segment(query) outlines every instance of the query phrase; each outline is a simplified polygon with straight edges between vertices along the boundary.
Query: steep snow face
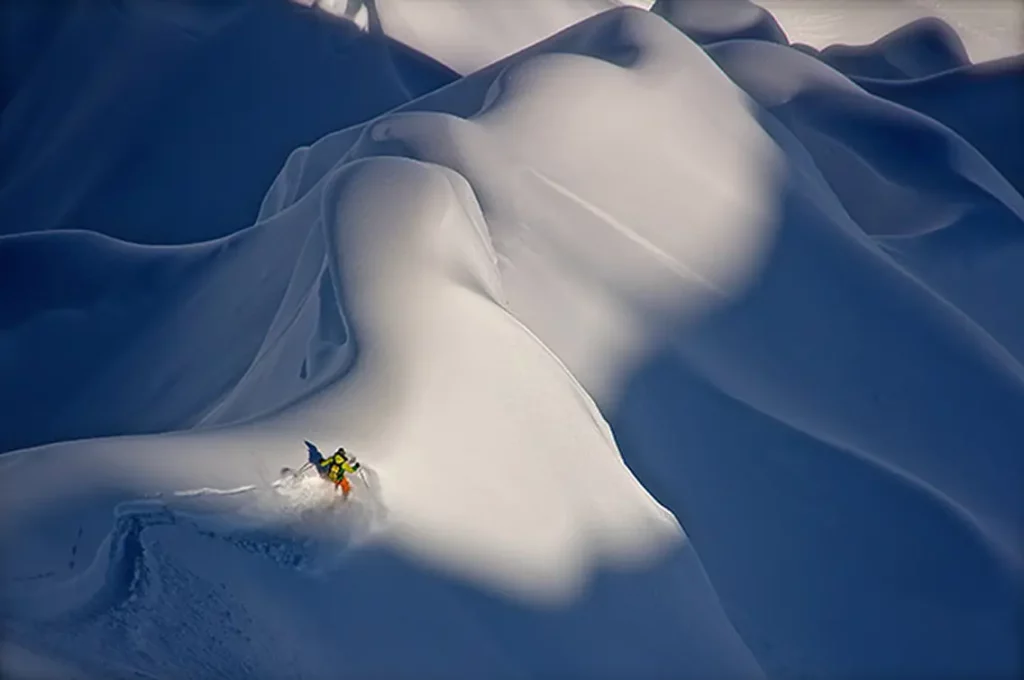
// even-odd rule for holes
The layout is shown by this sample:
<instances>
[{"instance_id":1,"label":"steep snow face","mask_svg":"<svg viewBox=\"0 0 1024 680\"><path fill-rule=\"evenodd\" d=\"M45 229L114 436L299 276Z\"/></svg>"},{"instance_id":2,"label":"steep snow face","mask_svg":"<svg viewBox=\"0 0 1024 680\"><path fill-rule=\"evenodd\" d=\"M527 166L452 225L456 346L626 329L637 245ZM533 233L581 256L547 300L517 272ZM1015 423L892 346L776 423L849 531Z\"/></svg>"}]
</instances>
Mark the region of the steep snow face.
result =
<instances>
[{"instance_id":1,"label":"steep snow face","mask_svg":"<svg viewBox=\"0 0 1024 680\"><path fill-rule=\"evenodd\" d=\"M997 103L1020 75L1019 62L972 67L933 24L920 24L861 51L814 54L789 47L770 16L739 1L605 12L365 124L345 128L295 150L264 197L256 224L228 237L184 247L142 247L76 231L0 239L0 290L27 289L38 271L52 283L31 297L1 298L0 348L13 348L0 383L40 389L19 412L12 390L0 392L18 419L5 427L6 442L69 440L94 420L106 438L52 443L0 456L0 606L11 643L1 653L28 672L50 658L90 677L334 676L561 677L994 676L1019 675L1018 604L1022 595L1024 349L1019 307L1005 295L1022 284L1024 201L1004 141L1015 118L955 104L974 91ZM274 483L280 469L304 461L303 439L356 452L369 471L346 505L332 505L332 490L315 479ZM48 374L46 358L61 333L87 341ZM56 413L34 417L47 395L75 391Z\"/></svg>"},{"instance_id":2,"label":"steep snow face","mask_svg":"<svg viewBox=\"0 0 1024 680\"><path fill-rule=\"evenodd\" d=\"M213 5L145 0L127 3L111 0L92 3L9 3L0 9L0 100L4 105L0 129L0 235L59 229L84 229L143 244L182 244L217 238L252 224L264 193L290 151L329 132L364 121L454 79L455 73L379 34L367 35L348 23L283 0L267 2L219 2Z\"/></svg>"},{"instance_id":3,"label":"steep snow face","mask_svg":"<svg viewBox=\"0 0 1024 680\"><path fill-rule=\"evenodd\" d=\"M326 266L313 290L322 292L325 280L338 294L331 315L344 310L344 352L339 352L344 378L312 398L254 425L259 430L309 432L317 439L344 441L367 458L380 476L384 498L401 546L505 589L561 591L578 586L579 568L606 551L628 559L678 535L673 521L650 500L621 463L609 432L592 402L558 360L506 310L490 236L465 178L451 171L409 160L384 157L343 165L322 188L320 220ZM288 329L254 366L251 380L240 383L235 408L248 404L253 395L285 396L303 370L316 371L315 342L323 340L324 316L303 315L301 309ZM302 367L295 364L293 346L305 351ZM231 417L225 411L213 414L212 423ZM328 362L322 369L336 375L337 368Z\"/></svg>"}]
</instances>

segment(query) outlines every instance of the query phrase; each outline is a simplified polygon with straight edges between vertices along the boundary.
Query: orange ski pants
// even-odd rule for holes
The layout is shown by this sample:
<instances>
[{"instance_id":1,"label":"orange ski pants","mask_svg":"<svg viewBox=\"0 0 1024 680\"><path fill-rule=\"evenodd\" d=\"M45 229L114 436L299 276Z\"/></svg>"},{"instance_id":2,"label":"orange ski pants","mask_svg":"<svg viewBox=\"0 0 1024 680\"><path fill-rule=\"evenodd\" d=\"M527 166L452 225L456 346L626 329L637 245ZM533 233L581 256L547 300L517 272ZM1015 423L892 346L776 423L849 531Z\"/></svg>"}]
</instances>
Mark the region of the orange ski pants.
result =
<instances>
[{"instance_id":1,"label":"orange ski pants","mask_svg":"<svg viewBox=\"0 0 1024 680\"><path fill-rule=\"evenodd\" d=\"M351 484L346 477L342 477L337 483L336 481L336 486L340 487L343 493L343 495L347 497L350 493L352 488Z\"/></svg>"}]
</instances>

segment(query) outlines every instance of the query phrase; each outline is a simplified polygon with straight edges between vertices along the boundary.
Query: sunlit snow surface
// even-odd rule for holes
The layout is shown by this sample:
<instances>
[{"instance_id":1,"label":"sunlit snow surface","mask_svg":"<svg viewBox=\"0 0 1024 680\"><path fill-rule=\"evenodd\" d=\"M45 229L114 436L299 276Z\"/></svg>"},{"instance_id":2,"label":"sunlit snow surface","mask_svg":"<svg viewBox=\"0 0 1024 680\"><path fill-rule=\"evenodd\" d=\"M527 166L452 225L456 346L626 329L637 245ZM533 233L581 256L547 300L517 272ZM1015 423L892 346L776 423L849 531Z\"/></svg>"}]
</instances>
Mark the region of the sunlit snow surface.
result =
<instances>
[{"instance_id":1,"label":"sunlit snow surface","mask_svg":"<svg viewBox=\"0 0 1024 680\"><path fill-rule=\"evenodd\" d=\"M284 0L280 4L126 4L6 8L0 129L0 526L4 677L470 677L1018 677L1024 668L1019 641L1024 537L1024 311L1015 294L1024 282L1023 59L1014 55L987 15L944 3L799 11L798 2L767 2L784 20L742 1L627 3L597 0L508 4L405 0L320 4L357 24ZM356 452L368 470L347 501L314 477L280 475L305 461L304 439ZM813 17L847 16L841 35Z\"/></svg>"}]
</instances>

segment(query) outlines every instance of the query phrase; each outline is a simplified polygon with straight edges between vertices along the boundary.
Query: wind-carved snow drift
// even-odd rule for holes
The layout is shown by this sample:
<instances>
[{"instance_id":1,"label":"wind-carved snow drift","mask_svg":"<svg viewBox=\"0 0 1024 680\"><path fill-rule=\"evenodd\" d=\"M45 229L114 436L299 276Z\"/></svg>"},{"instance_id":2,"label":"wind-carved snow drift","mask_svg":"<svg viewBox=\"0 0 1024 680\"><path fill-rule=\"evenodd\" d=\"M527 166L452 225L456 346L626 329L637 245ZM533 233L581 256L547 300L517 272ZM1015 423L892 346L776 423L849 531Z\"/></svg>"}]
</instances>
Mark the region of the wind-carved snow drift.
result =
<instances>
[{"instance_id":1,"label":"wind-carved snow drift","mask_svg":"<svg viewBox=\"0 0 1024 680\"><path fill-rule=\"evenodd\" d=\"M167 389L192 396L177 432L52 444L0 457L4 522L3 613L16 642L102 676L206 674L329 677L338 673L337 631L344 631L343 666L351 675L477 677L1010 675L1020 670L1014 613L1021 594L1021 509L1024 334L1005 292L1019 286L1024 200L977 147L987 140L969 117L955 117L960 134L926 114L934 99L914 94L955 73L951 88L1020 74L1017 61L983 69L966 64L922 80L852 80L814 56L792 49L768 16L736 3L720 4L722 15L679 12L660 2L652 13L621 8L598 16L366 124L341 130L294 152L267 193L256 225L223 240L152 252L101 240L92 245L129 263L124 282L153 257L176 303L140 332L131 358L109 364L122 375L150 369L141 359L179 367L243 337L257 349L243 371L214 354ZM278 469L303 459L302 439L350 448L374 473L347 508L300 514L269 487ZM77 233L6 238L10 252L57 253ZM867 93L892 88L921 110Z\"/></svg>"}]
</instances>

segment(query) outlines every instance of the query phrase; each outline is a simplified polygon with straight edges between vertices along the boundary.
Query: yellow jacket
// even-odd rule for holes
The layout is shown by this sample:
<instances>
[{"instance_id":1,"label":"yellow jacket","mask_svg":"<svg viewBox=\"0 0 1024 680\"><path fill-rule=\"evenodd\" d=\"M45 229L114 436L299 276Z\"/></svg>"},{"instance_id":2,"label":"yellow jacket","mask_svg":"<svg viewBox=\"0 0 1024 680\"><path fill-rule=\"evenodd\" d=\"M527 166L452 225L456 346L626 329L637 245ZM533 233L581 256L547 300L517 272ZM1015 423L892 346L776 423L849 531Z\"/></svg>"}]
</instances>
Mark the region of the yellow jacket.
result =
<instances>
[{"instance_id":1,"label":"yellow jacket","mask_svg":"<svg viewBox=\"0 0 1024 680\"><path fill-rule=\"evenodd\" d=\"M356 462L350 461L348 457L341 453L335 453L334 455L323 459L317 466L321 474L326 476L332 482L337 483L343 478L346 473L354 473L359 469L360 465Z\"/></svg>"}]
</instances>

